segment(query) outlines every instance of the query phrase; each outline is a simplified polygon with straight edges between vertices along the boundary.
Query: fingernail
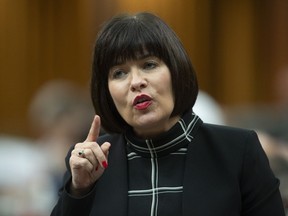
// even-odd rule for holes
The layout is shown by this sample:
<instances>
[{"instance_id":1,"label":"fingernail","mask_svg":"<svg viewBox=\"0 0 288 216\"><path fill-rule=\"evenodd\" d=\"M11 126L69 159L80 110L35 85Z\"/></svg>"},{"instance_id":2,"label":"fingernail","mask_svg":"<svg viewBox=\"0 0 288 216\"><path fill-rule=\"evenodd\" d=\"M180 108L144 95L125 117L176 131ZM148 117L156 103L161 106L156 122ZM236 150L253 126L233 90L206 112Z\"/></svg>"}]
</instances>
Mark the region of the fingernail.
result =
<instances>
[{"instance_id":1,"label":"fingernail","mask_svg":"<svg viewBox=\"0 0 288 216\"><path fill-rule=\"evenodd\" d=\"M96 172L98 170L99 166L96 166Z\"/></svg>"},{"instance_id":2,"label":"fingernail","mask_svg":"<svg viewBox=\"0 0 288 216\"><path fill-rule=\"evenodd\" d=\"M109 166L108 165L106 161L104 161L103 160L102 165L105 169Z\"/></svg>"}]
</instances>

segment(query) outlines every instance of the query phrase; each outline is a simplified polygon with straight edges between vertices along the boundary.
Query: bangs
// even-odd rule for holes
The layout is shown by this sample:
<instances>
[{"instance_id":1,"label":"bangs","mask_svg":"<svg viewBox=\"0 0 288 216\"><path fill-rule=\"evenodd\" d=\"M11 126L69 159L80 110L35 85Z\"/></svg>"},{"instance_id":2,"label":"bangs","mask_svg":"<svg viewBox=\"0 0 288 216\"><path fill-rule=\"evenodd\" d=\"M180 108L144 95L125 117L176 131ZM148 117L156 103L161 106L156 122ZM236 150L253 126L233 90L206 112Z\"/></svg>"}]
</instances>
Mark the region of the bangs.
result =
<instances>
[{"instance_id":1,"label":"bangs","mask_svg":"<svg viewBox=\"0 0 288 216\"><path fill-rule=\"evenodd\" d=\"M144 56L155 56L164 61L163 53L166 53L164 49L162 38L157 31L153 31L147 25L136 19L130 19L125 23L121 25L116 29L114 29L114 35L112 40L107 38L107 43L105 47L105 51L106 55L102 57L103 59L102 63L106 64L108 70L112 67L123 63L130 60L136 60Z\"/></svg>"}]
</instances>

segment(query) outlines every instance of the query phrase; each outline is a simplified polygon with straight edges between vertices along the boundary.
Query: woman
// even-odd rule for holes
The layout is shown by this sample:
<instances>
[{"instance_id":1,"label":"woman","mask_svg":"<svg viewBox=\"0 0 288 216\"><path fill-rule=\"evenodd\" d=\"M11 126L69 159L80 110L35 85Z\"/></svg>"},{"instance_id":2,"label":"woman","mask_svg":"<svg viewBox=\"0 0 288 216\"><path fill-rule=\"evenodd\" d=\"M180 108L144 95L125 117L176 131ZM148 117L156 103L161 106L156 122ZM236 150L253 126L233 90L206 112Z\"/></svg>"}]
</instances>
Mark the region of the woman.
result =
<instances>
[{"instance_id":1,"label":"woman","mask_svg":"<svg viewBox=\"0 0 288 216\"><path fill-rule=\"evenodd\" d=\"M76 144L66 158L67 170L59 200L51 215L131 215L135 216L148 215L181 215L206 216L267 215L280 216L284 215L279 189L279 182L273 175L255 132L221 126L205 124L192 111L198 92L196 76L188 56L174 32L157 16L147 13L141 13L134 15L123 15L115 17L105 24L98 36L95 47L91 88L92 99L96 112L99 116L95 116L89 133L85 142ZM98 137L100 126L100 118L107 135Z\"/></svg>"}]
</instances>

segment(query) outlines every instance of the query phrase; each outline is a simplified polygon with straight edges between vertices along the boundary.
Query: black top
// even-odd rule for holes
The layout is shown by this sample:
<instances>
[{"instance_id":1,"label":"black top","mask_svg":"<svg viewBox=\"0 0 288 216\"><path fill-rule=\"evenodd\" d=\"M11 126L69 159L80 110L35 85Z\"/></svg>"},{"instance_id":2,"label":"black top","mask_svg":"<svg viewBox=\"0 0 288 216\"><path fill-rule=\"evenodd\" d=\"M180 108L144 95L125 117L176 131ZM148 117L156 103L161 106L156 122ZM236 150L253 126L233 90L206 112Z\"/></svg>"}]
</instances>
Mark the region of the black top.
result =
<instances>
[{"instance_id":1,"label":"black top","mask_svg":"<svg viewBox=\"0 0 288 216\"><path fill-rule=\"evenodd\" d=\"M193 138L188 145L184 167L183 181L183 189L181 203L181 215L187 216L284 216L284 210L279 190L279 181L275 177L270 169L268 160L254 131L240 129L236 128L199 123L199 126L193 129ZM64 215L71 216L87 215L96 216L127 216L129 211L133 211L129 207L130 198L128 198L129 185L128 172L131 172L128 166L128 161L126 148L127 142L125 138L122 134L116 134L112 135L105 135L99 138L97 142L100 144L107 141L111 143L111 147L109 151L109 165L90 193L85 196L80 198L76 198L72 196L67 192L66 188L71 182L71 174L69 165L70 151L66 158L67 171L64 178L63 187L60 191L59 196L59 200L51 215L60 216ZM166 207L175 204L168 201ZM152 203L146 202L148 207Z\"/></svg>"},{"instance_id":2,"label":"black top","mask_svg":"<svg viewBox=\"0 0 288 216\"><path fill-rule=\"evenodd\" d=\"M182 203L183 181L187 148L193 138L197 124L201 123L201 119L193 113L188 113L182 117L169 131L156 139L137 139L130 130L126 135L127 145L128 173L128 215L135 216L135 215L140 216L154 215L173 216L182 214Z\"/></svg>"}]
</instances>

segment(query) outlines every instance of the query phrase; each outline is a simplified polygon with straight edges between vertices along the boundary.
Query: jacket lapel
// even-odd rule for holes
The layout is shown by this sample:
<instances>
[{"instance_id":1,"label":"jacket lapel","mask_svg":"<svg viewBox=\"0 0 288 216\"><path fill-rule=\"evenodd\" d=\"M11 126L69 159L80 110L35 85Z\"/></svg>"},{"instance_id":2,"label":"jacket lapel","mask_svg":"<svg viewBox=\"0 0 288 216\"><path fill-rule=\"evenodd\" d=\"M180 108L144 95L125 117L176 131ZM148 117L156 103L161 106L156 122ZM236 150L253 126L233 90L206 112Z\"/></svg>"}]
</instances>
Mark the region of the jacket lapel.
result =
<instances>
[{"instance_id":1,"label":"jacket lapel","mask_svg":"<svg viewBox=\"0 0 288 216\"><path fill-rule=\"evenodd\" d=\"M96 185L96 194L93 208L98 215L115 215L115 210L117 210L117 216L127 216L128 185L127 170L127 158L125 148L125 142L123 136L116 135L111 137L111 139L104 141L110 141L111 145L108 158L108 167L105 171L103 175L99 180ZM92 214L94 211L92 209Z\"/></svg>"},{"instance_id":2,"label":"jacket lapel","mask_svg":"<svg viewBox=\"0 0 288 216\"><path fill-rule=\"evenodd\" d=\"M186 160L185 169L183 180L183 198L182 202L183 214L185 216L195 215L195 216L199 215L196 209L200 208L198 207L199 203L197 201L197 197L202 194L201 193L201 189L197 187L203 184L201 184L201 183L203 179L199 179L198 176L199 172L201 172L201 159L199 160L197 159L201 158L201 154L203 154L203 152L199 151L199 145L201 145L201 136L199 136L199 126L203 124L202 120L193 131L193 135L194 139L192 141L188 146L188 151L186 156ZM195 134L196 130L198 132Z\"/></svg>"}]
</instances>

